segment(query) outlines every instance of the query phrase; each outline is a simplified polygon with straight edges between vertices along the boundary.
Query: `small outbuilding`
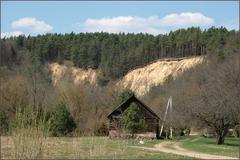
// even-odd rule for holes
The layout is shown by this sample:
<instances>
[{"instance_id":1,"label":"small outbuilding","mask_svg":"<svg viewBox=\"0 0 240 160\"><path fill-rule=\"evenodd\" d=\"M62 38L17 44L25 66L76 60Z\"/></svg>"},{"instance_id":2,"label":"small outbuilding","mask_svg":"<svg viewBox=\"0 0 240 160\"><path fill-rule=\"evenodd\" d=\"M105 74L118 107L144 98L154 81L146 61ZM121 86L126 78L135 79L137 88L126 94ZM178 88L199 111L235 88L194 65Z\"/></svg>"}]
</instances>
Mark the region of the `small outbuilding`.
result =
<instances>
[{"instance_id":1,"label":"small outbuilding","mask_svg":"<svg viewBox=\"0 0 240 160\"><path fill-rule=\"evenodd\" d=\"M133 135L136 136L133 138L139 138L152 139L159 138L159 121L160 119L156 113L141 101L133 95L131 97L121 104L112 112L108 115L109 123L109 134L110 138L126 138L131 136L131 134L127 132L124 128L123 119L123 114L126 109L133 103L134 103L139 107L141 114L142 114L145 121L146 126L144 130Z\"/></svg>"}]
</instances>

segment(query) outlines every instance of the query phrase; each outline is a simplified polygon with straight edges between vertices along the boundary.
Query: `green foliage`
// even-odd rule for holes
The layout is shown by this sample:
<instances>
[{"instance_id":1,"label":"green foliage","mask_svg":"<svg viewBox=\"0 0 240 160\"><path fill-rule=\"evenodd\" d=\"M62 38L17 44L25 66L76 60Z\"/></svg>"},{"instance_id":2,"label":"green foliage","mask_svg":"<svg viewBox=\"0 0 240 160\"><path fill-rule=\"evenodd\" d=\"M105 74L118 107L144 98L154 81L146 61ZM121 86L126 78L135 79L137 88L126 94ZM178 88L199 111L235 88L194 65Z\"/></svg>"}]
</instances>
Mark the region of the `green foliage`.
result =
<instances>
[{"instance_id":1,"label":"green foliage","mask_svg":"<svg viewBox=\"0 0 240 160\"><path fill-rule=\"evenodd\" d=\"M9 66L7 67L12 68L14 65L19 64L21 52L17 52L17 48L14 42L10 41L6 41L1 39L1 44L0 42L1 50L0 54L1 60L0 66Z\"/></svg>"},{"instance_id":2,"label":"green foliage","mask_svg":"<svg viewBox=\"0 0 240 160\"><path fill-rule=\"evenodd\" d=\"M9 125L7 120L7 116L6 116L5 112L0 111L0 133L2 134L7 132L8 130Z\"/></svg>"},{"instance_id":3,"label":"green foliage","mask_svg":"<svg viewBox=\"0 0 240 160\"><path fill-rule=\"evenodd\" d=\"M146 128L145 120L143 114L141 112L140 108L134 103L133 103L124 111L123 116L123 123L126 130L133 134L134 133L136 133L142 131Z\"/></svg>"},{"instance_id":4,"label":"green foliage","mask_svg":"<svg viewBox=\"0 0 240 160\"><path fill-rule=\"evenodd\" d=\"M168 84L173 81L173 77L172 74L169 74L165 79L165 83Z\"/></svg>"},{"instance_id":5,"label":"green foliage","mask_svg":"<svg viewBox=\"0 0 240 160\"><path fill-rule=\"evenodd\" d=\"M117 101L119 105L120 104L124 102L132 96L134 95L134 92L129 89L124 89L126 90L123 90L119 97Z\"/></svg>"},{"instance_id":6,"label":"green foliage","mask_svg":"<svg viewBox=\"0 0 240 160\"><path fill-rule=\"evenodd\" d=\"M99 136L107 136L109 132L108 129L107 125L104 123L103 122L96 132L96 135Z\"/></svg>"},{"instance_id":7,"label":"green foliage","mask_svg":"<svg viewBox=\"0 0 240 160\"><path fill-rule=\"evenodd\" d=\"M50 118L50 131L53 136L62 136L68 133L73 131L76 127L76 125L73 119L73 118L70 113L67 109L66 105L62 103L61 103L57 105L54 112L53 112L51 117Z\"/></svg>"},{"instance_id":8,"label":"green foliage","mask_svg":"<svg viewBox=\"0 0 240 160\"><path fill-rule=\"evenodd\" d=\"M17 38L16 43L18 47L23 47L23 42L25 37L21 35Z\"/></svg>"}]
</instances>

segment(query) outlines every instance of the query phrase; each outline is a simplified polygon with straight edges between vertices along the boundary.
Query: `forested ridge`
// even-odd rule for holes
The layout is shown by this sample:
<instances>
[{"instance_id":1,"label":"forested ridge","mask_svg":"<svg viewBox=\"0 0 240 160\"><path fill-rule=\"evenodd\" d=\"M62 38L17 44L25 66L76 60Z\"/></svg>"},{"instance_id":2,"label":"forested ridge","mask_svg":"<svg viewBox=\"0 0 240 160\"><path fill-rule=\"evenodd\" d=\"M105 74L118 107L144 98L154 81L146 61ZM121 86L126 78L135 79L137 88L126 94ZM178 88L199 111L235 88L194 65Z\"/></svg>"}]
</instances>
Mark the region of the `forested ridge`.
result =
<instances>
[{"instance_id":1,"label":"forested ridge","mask_svg":"<svg viewBox=\"0 0 240 160\"><path fill-rule=\"evenodd\" d=\"M17 63L20 58L27 52L31 55L39 58L41 62L56 62L61 63L65 60L69 60L73 62L75 66L85 69L91 68L96 69L100 69L100 77L105 80L119 78L126 74L130 70L139 66L145 65L158 59L169 57L183 57L200 55L211 54L212 51L219 56L224 57L226 47L232 46L236 45L236 40L239 35L239 31L234 30L230 31L223 27L217 28L212 27L207 30L202 30L199 28L192 27L185 29L179 29L168 34L155 35L139 33L140 34L126 33L113 34L111 33L83 33L49 34L34 36L20 36L1 39L1 65L11 65L11 63Z\"/></svg>"}]
</instances>

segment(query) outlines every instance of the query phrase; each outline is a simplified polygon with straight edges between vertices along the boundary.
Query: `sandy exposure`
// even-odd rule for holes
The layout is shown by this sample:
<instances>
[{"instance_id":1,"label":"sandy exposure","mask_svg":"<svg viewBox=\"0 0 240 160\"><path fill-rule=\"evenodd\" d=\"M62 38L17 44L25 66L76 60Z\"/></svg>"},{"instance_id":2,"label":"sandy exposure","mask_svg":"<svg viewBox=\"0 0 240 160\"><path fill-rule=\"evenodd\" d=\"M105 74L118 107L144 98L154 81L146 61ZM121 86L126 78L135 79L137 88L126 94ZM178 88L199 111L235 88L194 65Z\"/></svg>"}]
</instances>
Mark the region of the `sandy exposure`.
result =
<instances>
[{"instance_id":1,"label":"sandy exposure","mask_svg":"<svg viewBox=\"0 0 240 160\"><path fill-rule=\"evenodd\" d=\"M85 70L80 68L74 67L68 67L64 65L60 65L57 63L53 63L49 65L49 67L52 72L52 80L54 85L56 85L59 81L67 75L72 79L75 84L86 81L90 83L91 84L96 84L96 70L91 69Z\"/></svg>"},{"instance_id":2,"label":"sandy exposure","mask_svg":"<svg viewBox=\"0 0 240 160\"><path fill-rule=\"evenodd\" d=\"M174 142L164 142L154 145L154 148L148 147L133 146L131 147L138 148L148 150L154 151L158 151L166 153L174 154L184 156L191 157L199 159L237 159L239 158L223 156L219 155L214 155L202 153L197 152L188 150L180 147L178 143Z\"/></svg>"},{"instance_id":3,"label":"sandy exposure","mask_svg":"<svg viewBox=\"0 0 240 160\"><path fill-rule=\"evenodd\" d=\"M123 78L119 80L116 84L119 88L125 88L129 87L133 91L134 91L137 96L142 96L150 91L151 87L156 86L163 83L167 76L171 75L175 78L180 75L185 71L203 62L205 56L197 56L199 57L177 58L161 59L151 64L146 65L146 66L129 71ZM80 82L87 81L91 84L96 85L97 70L90 69L86 70L80 68L74 67L68 67L64 65L60 65L56 63L53 63L48 66L52 72L52 78L54 85L55 85L65 77L69 76L74 83L77 84Z\"/></svg>"},{"instance_id":4,"label":"sandy exposure","mask_svg":"<svg viewBox=\"0 0 240 160\"><path fill-rule=\"evenodd\" d=\"M175 58L169 59L163 59L156 62L148 65L144 67L133 70L123 77L123 79L119 81L117 85L123 86L124 88L128 87L136 93L136 95L141 96L145 95L152 88L150 87L156 86L163 83L165 80L167 76L172 75L174 79L175 78L180 75L185 71L203 62L204 58L205 57L190 57L192 58L173 59Z\"/></svg>"}]
</instances>

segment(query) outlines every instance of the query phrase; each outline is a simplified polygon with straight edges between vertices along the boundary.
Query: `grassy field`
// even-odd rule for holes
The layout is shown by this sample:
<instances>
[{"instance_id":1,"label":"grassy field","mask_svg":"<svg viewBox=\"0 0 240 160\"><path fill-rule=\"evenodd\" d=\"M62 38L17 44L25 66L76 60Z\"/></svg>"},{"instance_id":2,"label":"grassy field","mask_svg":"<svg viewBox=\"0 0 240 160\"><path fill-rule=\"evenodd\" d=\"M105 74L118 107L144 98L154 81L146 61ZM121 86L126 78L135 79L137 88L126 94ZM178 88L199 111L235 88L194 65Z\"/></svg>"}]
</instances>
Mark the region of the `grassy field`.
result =
<instances>
[{"instance_id":1,"label":"grassy field","mask_svg":"<svg viewBox=\"0 0 240 160\"><path fill-rule=\"evenodd\" d=\"M21 149L20 145L16 143L12 137L1 137L1 151L3 159L14 158L39 158L50 159L54 158L61 159L77 159L81 158L84 159L88 158L95 159L193 159L191 158L176 155L163 153L156 151L148 151L140 149L129 147L138 145L136 146L152 147L156 144L167 141L176 142L180 142L181 147L194 151L211 154L228 156L235 157L239 157L240 142L235 138L226 138L224 145L215 145L215 138L207 138L196 136L191 136L189 137L179 137L172 140L152 140L146 141L142 146L138 141L134 140L113 140L106 137L47 137L42 142L41 140L42 147L39 147L39 140L34 143L34 139L24 139Z\"/></svg>"},{"instance_id":2,"label":"grassy field","mask_svg":"<svg viewBox=\"0 0 240 160\"><path fill-rule=\"evenodd\" d=\"M15 145L11 137L1 137L1 143L2 147L1 149L2 157L0 157L4 159L13 158L23 158L23 159L36 157L38 158L51 159L53 158L58 159L78 159L80 158L85 159L89 158L94 159L189 159L191 158L176 155L163 153L154 151L147 151L130 147L130 146L134 145L138 145L137 141L129 140L112 140L107 137L83 137L75 138L67 137L57 138L53 137L49 138L49 137L44 140L43 145L41 152L34 150L34 148L40 148L32 145L32 139L26 140L25 138L25 144L28 145L28 142L31 147L26 146L23 150L15 151ZM147 145L152 142L156 143L160 141L148 141Z\"/></svg>"},{"instance_id":3,"label":"grassy field","mask_svg":"<svg viewBox=\"0 0 240 160\"><path fill-rule=\"evenodd\" d=\"M187 136L185 137L176 137L172 140L160 140L146 141L144 145L149 147L153 147L156 144L163 142L163 141L180 142L182 148L198 152L210 154L227 156L234 157L239 157L240 151L240 140L233 137L226 137L224 145L216 145L216 138L205 138L201 136ZM168 147L171 148L171 146Z\"/></svg>"},{"instance_id":4,"label":"grassy field","mask_svg":"<svg viewBox=\"0 0 240 160\"><path fill-rule=\"evenodd\" d=\"M181 140L178 141L180 141L182 145L180 145L184 148L195 151L199 152L212 154L219 155L229 156L234 157L239 157L240 147L240 140L232 137L227 137L225 140L225 144L223 145L216 145L216 139L214 138L207 138L196 136L192 136Z\"/></svg>"}]
</instances>

